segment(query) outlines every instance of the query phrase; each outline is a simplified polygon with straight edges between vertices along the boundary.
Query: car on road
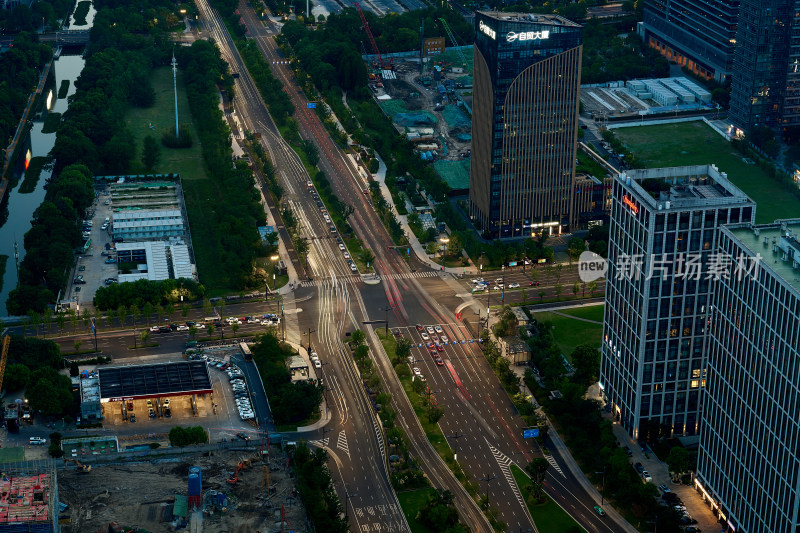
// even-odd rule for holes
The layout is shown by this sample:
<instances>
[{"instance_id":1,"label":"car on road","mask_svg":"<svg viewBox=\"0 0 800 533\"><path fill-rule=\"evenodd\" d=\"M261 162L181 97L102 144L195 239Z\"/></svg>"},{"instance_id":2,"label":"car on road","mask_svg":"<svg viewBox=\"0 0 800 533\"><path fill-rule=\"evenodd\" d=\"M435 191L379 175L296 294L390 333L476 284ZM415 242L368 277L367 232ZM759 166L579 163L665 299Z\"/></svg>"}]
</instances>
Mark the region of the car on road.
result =
<instances>
[{"instance_id":1,"label":"car on road","mask_svg":"<svg viewBox=\"0 0 800 533\"><path fill-rule=\"evenodd\" d=\"M600 506L594 506L594 510L600 517L605 516L606 513L604 511Z\"/></svg>"},{"instance_id":2,"label":"car on road","mask_svg":"<svg viewBox=\"0 0 800 533\"><path fill-rule=\"evenodd\" d=\"M172 331L170 327L168 326L159 326L159 328L158 329L160 333L169 333Z\"/></svg>"},{"instance_id":3,"label":"car on road","mask_svg":"<svg viewBox=\"0 0 800 533\"><path fill-rule=\"evenodd\" d=\"M417 367L413 367L412 372L413 370L413 374L417 376L421 376L421 370Z\"/></svg>"},{"instance_id":4,"label":"car on road","mask_svg":"<svg viewBox=\"0 0 800 533\"><path fill-rule=\"evenodd\" d=\"M423 340L428 341L430 340L430 336L425 332L422 332L421 335Z\"/></svg>"},{"instance_id":5,"label":"car on road","mask_svg":"<svg viewBox=\"0 0 800 533\"><path fill-rule=\"evenodd\" d=\"M659 485L659 488L662 492L667 493L671 492L669 488L668 488L666 484L663 483Z\"/></svg>"},{"instance_id":6,"label":"car on road","mask_svg":"<svg viewBox=\"0 0 800 533\"><path fill-rule=\"evenodd\" d=\"M437 324L434 328L436 333L438 334L442 334L443 333L443 329L438 325Z\"/></svg>"},{"instance_id":7,"label":"car on road","mask_svg":"<svg viewBox=\"0 0 800 533\"><path fill-rule=\"evenodd\" d=\"M485 282L484 278L480 277L472 280L472 283L475 284L484 284Z\"/></svg>"},{"instance_id":8,"label":"car on road","mask_svg":"<svg viewBox=\"0 0 800 533\"><path fill-rule=\"evenodd\" d=\"M438 352L434 349L429 349L429 354L434 358L438 356Z\"/></svg>"},{"instance_id":9,"label":"car on road","mask_svg":"<svg viewBox=\"0 0 800 533\"><path fill-rule=\"evenodd\" d=\"M242 432L238 433L237 432L236 436L245 441L249 441L250 439L250 437L244 433Z\"/></svg>"},{"instance_id":10,"label":"car on road","mask_svg":"<svg viewBox=\"0 0 800 533\"><path fill-rule=\"evenodd\" d=\"M395 328L392 332L394 336L399 337L403 336L402 335L402 334L400 330L401 329Z\"/></svg>"},{"instance_id":11,"label":"car on road","mask_svg":"<svg viewBox=\"0 0 800 533\"><path fill-rule=\"evenodd\" d=\"M434 358L434 360L437 366L443 366L444 364L444 363L441 357L437 354Z\"/></svg>"},{"instance_id":12,"label":"car on road","mask_svg":"<svg viewBox=\"0 0 800 533\"><path fill-rule=\"evenodd\" d=\"M437 342L436 344L436 348L438 352L443 352L444 350L444 349L443 345Z\"/></svg>"},{"instance_id":13,"label":"car on road","mask_svg":"<svg viewBox=\"0 0 800 533\"><path fill-rule=\"evenodd\" d=\"M164 400L163 404L166 408L167 407L170 405L170 399L168 398Z\"/></svg>"},{"instance_id":14,"label":"car on road","mask_svg":"<svg viewBox=\"0 0 800 533\"><path fill-rule=\"evenodd\" d=\"M159 332L159 326L151 326L149 329L150 332L157 333Z\"/></svg>"},{"instance_id":15,"label":"car on road","mask_svg":"<svg viewBox=\"0 0 800 533\"><path fill-rule=\"evenodd\" d=\"M641 463L637 462L638 463L635 463L634 467L637 472L641 474L644 470L644 469Z\"/></svg>"},{"instance_id":16,"label":"car on road","mask_svg":"<svg viewBox=\"0 0 800 533\"><path fill-rule=\"evenodd\" d=\"M509 286L510 289L519 288L520 286L520 284L518 283L513 283L509 284Z\"/></svg>"},{"instance_id":17,"label":"car on road","mask_svg":"<svg viewBox=\"0 0 800 533\"><path fill-rule=\"evenodd\" d=\"M645 482L649 482L652 481L652 478L648 471L644 470L641 474L642 477Z\"/></svg>"},{"instance_id":18,"label":"car on road","mask_svg":"<svg viewBox=\"0 0 800 533\"><path fill-rule=\"evenodd\" d=\"M74 286L74 290L77 294L77 292L81 292L81 286L76 286L75 288Z\"/></svg>"},{"instance_id":19,"label":"car on road","mask_svg":"<svg viewBox=\"0 0 800 533\"><path fill-rule=\"evenodd\" d=\"M113 264L117 262L115 258L108 257L105 261L106 264Z\"/></svg>"},{"instance_id":20,"label":"car on road","mask_svg":"<svg viewBox=\"0 0 800 533\"><path fill-rule=\"evenodd\" d=\"M435 334L435 330L432 326L428 326L427 325L426 330L429 335L431 335Z\"/></svg>"},{"instance_id":21,"label":"car on road","mask_svg":"<svg viewBox=\"0 0 800 533\"><path fill-rule=\"evenodd\" d=\"M176 329L178 331L187 331L191 328L189 326L183 325L178 325Z\"/></svg>"},{"instance_id":22,"label":"car on road","mask_svg":"<svg viewBox=\"0 0 800 533\"><path fill-rule=\"evenodd\" d=\"M351 262L349 265L351 270L351 271L355 273L358 270L355 264Z\"/></svg>"},{"instance_id":23,"label":"car on road","mask_svg":"<svg viewBox=\"0 0 800 533\"><path fill-rule=\"evenodd\" d=\"M314 365L315 368L320 369L322 368L322 364L321 363L318 359L313 361Z\"/></svg>"},{"instance_id":24,"label":"car on road","mask_svg":"<svg viewBox=\"0 0 800 533\"><path fill-rule=\"evenodd\" d=\"M85 265L81 265L79 268L79 271L83 272L83 271L87 270L86 269Z\"/></svg>"},{"instance_id":25,"label":"car on road","mask_svg":"<svg viewBox=\"0 0 800 533\"><path fill-rule=\"evenodd\" d=\"M136 421L135 414L130 414L129 419L129 420L131 423L135 423Z\"/></svg>"},{"instance_id":26,"label":"car on road","mask_svg":"<svg viewBox=\"0 0 800 533\"><path fill-rule=\"evenodd\" d=\"M339 244L338 246L340 250L344 252L345 250L346 252L346 246L345 248L344 244Z\"/></svg>"},{"instance_id":27,"label":"car on road","mask_svg":"<svg viewBox=\"0 0 800 533\"><path fill-rule=\"evenodd\" d=\"M343 255L345 259L351 259L351 256L348 251L347 253L346 250Z\"/></svg>"},{"instance_id":28,"label":"car on road","mask_svg":"<svg viewBox=\"0 0 800 533\"><path fill-rule=\"evenodd\" d=\"M46 439L42 437L30 437L29 442L30 444L35 445L39 445L44 444L46 443Z\"/></svg>"}]
</instances>

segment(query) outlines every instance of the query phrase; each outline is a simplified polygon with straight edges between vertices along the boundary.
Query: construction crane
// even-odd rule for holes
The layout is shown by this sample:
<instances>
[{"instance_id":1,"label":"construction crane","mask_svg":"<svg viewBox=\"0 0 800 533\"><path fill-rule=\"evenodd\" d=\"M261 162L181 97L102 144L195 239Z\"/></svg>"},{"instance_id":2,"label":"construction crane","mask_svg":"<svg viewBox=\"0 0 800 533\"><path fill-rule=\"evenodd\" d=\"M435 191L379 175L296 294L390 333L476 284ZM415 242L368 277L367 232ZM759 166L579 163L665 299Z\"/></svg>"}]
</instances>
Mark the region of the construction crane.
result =
<instances>
[{"instance_id":1,"label":"construction crane","mask_svg":"<svg viewBox=\"0 0 800 533\"><path fill-rule=\"evenodd\" d=\"M439 21L442 23L443 27L456 48L456 50L459 55L465 69L469 72L470 70L468 65L467 60L462 51L455 36L446 20L443 18L439 18Z\"/></svg>"},{"instance_id":2,"label":"construction crane","mask_svg":"<svg viewBox=\"0 0 800 533\"><path fill-rule=\"evenodd\" d=\"M377 62L381 69L385 69L386 68L381 54L376 42L372 33L369 25L359 3L355 2L354 4L362 21L362 25L367 35L374 53L375 53Z\"/></svg>"},{"instance_id":3,"label":"construction crane","mask_svg":"<svg viewBox=\"0 0 800 533\"><path fill-rule=\"evenodd\" d=\"M69 458L65 458L65 462L70 462L74 463L77 467L77 471L82 473L86 473L91 472L92 468L92 466L87 464L83 464L77 460Z\"/></svg>"},{"instance_id":4,"label":"construction crane","mask_svg":"<svg viewBox=\"0 0 800 533\"><path fill-rule=\"evenodd\" d=\"M8 356L10 345L11 339L9 335L4 335L2 342L2 353L0 356L0 390L2 390L2 385Z\"/></svg>"}]
</instances>

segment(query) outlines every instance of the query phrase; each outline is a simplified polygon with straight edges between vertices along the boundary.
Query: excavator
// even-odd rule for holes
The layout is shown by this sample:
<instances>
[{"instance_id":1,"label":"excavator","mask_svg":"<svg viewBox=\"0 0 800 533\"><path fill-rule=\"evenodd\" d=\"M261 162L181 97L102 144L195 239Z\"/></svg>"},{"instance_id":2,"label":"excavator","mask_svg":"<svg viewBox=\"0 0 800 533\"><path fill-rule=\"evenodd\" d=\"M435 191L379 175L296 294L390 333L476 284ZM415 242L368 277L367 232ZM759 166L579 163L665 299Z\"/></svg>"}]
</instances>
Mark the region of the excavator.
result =
<instances>
[{"instance_id":1,"label":"excavator","mask_svg":"<svg viewBox=\"0 0 800 533\"><path fill-rule=\"evenodd\" d=\"M239 463L234 474L226 481L231 485L235 485L239 480L238 475L240 471L250 468L250 459L242 459Z\"/></svg>"},{"instance_id":2,"label":"excavator","mask_svg":"<svg viewBox=\"0 0 800 533\"><path fill-rule=\"evenodd\" d=\"M91 472L92 468L92 466L87 464L83 464L77 460L69 458L65 458L65 462L70 462L74 463L77 467L77 471L82 473L86 473Z\"/></svg>"}]
</instances>

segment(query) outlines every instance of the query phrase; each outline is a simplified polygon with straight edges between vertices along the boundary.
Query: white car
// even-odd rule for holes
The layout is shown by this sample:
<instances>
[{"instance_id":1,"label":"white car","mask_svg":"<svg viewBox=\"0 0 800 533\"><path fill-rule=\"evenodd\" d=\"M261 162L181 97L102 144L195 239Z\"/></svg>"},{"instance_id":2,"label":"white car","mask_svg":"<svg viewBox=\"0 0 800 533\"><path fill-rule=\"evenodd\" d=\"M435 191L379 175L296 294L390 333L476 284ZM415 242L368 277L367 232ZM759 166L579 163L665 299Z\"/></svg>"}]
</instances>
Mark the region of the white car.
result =
<instances>
[{"instance_id":1,"label":"white car","mask_svg":"<svg viewBox=\"0 0 800 533\"><path fill-rule=\"evenodd\" d=\"M440 334L443 333L443 329L438 325L437 324L434 328L436 333Z\"/></svg>"},{"instance_id":2,"label":"white car","mask_svg":"<svg viewBox=\"0 0 800 533\"><path fill-rule=\"evenodd\" d=\"M347 253L345 250L344 255L343 253L345 259L351 259L351 256L348 251Z\"/></svg>"},{"instance_id":3,"label":"white car","mask_svg":"<svg viewBox=\"0 0 800 533\"><path fill-rule=\"evenodd\" d=\"M414 375L419 376L421 376L421 370L417 367L413 367L413 371Z\"/></svg>"},{"instance_id":4,"label":"white car","mask_svg":"<svg viewBox=\"0 0 800 533\"><path fill-rule=\"evenodd\" d=\"M520 286L520 284L518 283L511 283L510 285L509 283L509 288L513 289L514 288L519 288Z\"/></svg>"},{"instance_id":5,"label":"white car","mask_svg":"<svg viewBox=\"0 0 800 533\"><path fill-rule=\"evenodd\" d=\"M503 285L501 284L497 285L496 284L493 288L493 290L499 291L499 290L503 289Z\"/></svg>"},{"instance_id":6,"label":"white car","mask_svg":"<svg viewBox=\"0 0 800 533\"><path fill-rule=\"evenodd\" d=\"M444 343L448 343L448 337L445 335L441 335L441 342Z\"/></svg>"},{"instance_id":7,"label":"white car","mask_svg":"<svg viewBox=\"0 0 800 533\"><path fill-rule=\"evenodd\" d=\"M319 360L319 357L317 353L312 351L310 355L310 359L315 360Z\"/></svg>"},{"instance_id":8,"label":"white car","mask_svg":"<svg viewBox=\"0 0 800 533\"><path fill-rule=\"evenodd\" d=\"M313 361L313 363L315 368L321 369L322 365L318 358Z\"/></svg>"},{"instance_id":9,"label":"white car","mask_svg":"<svg viewBox=\"0 0 800 533\"><path fill-rule=\"evenodd\" d=\"M224 320L230 324L239 323L239 318L237 317L228 317Z\"/></svg>"},{"instance_id":10,"label":"white car","mask_svg":"<svg viewBox=\"0 0 800 533\"><path fill-rule=\"evenodd\" d=\"M178 325L176 329L178 331L187 331L190 329L189 326L183 325Z\"/></svg>"},{"instance_id":11,"label":"white car","mask_svg":"<svg viewBox=\"0 0 800 533\"><path fill-rule=\"evenodd\" d=\"M484 284L485 282L485 280L481 277L480 277L472 280L472 283L475 284Z\"/></svg>"},{"instance_id":12,"label":"white car","mask_svg":"<svg viewBox=\"0 0 800 533\"><path fill-rule=\"evenodd\" d=\"M163 403L164 407L169 407L170 403L170 399L168 398L166 399L165 399Z\"/></svg>"},{"instance_id":13,"label":"white car","mask_svg":"<svg viewBox=\"0 0 800 533\"><path fill-rule=\"evenodd\" d=\"M343 243L341 243L338 245L340 250L344 252L345 250L346 252L346 248Z\"/></svg>"},{"instance_id":14,"label":"white car","mask_svg":"<svg viewBox=\"0 0 800 533\"><path fill-rule=\"evenodd\" d=\"M354 263L350 263L350 265L349 265L352 272L357 272L358 269Z\"/></svg>"},{"instance_id":15,"label":"white car","mask_svg":"<svg viewBox=\"0 0 800 533\"><path fill-rule=\"evenodd\" d=\"M430 340L430 336L425 332L422 332L421 335L423 340L427 341Z\"/></svg>"},{"instance_id":16,"label":"white car","mask_svg":"<svg viewBox=\"0 0 800 533\"><path fill-rule=\"evenodd\" d=\"M435 333L435 329L431 326L427 326L426 329L428 333L429 334L431 335Z\"/></svg>"}]
</instances>

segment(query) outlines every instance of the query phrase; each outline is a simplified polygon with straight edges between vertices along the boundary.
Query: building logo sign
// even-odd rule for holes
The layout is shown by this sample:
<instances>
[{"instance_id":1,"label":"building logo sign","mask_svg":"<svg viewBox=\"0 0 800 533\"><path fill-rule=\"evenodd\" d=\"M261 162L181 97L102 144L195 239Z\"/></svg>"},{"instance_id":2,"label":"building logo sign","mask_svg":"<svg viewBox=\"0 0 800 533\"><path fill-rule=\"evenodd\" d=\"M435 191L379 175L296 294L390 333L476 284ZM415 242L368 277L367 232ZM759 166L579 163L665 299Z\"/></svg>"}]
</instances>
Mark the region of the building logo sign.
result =
<instances>
[{"instance_id":1,"label":"building logo sign","mask_svg":"<svg viewBox=\"0 0 800 533\"><path fill-rule=\"evenodd\" d=\"M631 198L626 195L624 195L622 199L623 204L627 206L634 214L638 214L639 210L639 207L635 204Z\"/></svg>"},{"instance_id":2,"label":"building logo sign","mask_svg":"<svg viewBox=\"0 0 800 533\"><path fill-rule=\"evenodd\" d=\"M489 37L494 40L496 40L496 31L487 25L482 21L480 21L479 24L479 28L481 32L482 32Z\"/></svg>"},{"instance_id":3,"label":"building logo sign","mask_svg":"<svg viewBox=\"0 0 800 533\"><path fill-rule=\"evenodd\" d=\"M546 31L532 32L517 32L511 31L506 34L506 42L511 43L517 41L525 41L547 39L549 38L549 31L545 30Z\"/></svg>"}]
</instances>

